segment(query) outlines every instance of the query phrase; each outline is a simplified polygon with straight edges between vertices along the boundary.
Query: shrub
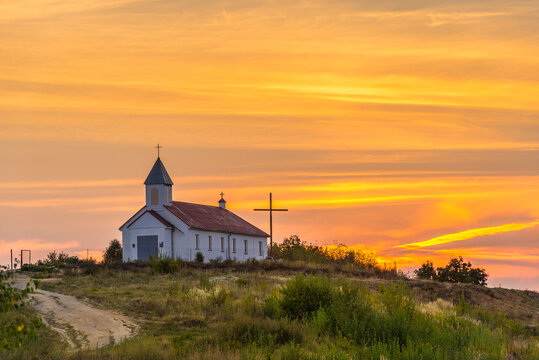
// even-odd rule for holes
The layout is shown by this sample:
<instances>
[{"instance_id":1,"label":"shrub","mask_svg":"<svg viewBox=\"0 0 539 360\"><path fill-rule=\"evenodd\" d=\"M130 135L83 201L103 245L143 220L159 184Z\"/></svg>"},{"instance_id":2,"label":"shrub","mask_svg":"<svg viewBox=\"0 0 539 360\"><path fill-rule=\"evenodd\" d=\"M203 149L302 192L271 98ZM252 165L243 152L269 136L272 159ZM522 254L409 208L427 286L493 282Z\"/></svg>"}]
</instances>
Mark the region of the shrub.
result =
<instances>
[{"instance_id":1,"label":"shrub","mask_svg":"<svg viewBox=\"0 0 539 360\"><path fill-rule=\"evenodd\" d=\"M376 336L376 324L378 324L380 316L375 308L373 297L363 285L353 282L343 280L339 284L340 291L337 292L331 305L326 311L326 319L321 319L326 322L329 329L334 335L341 334L358 342L362 343Z\"/></svg>"},{"instance_id":2,"label":"shrub","mask_svg":"<svg viewBox=\"0 0 539 360\"><path fill-rule=\"evenodd\" d=\"M443 267L438 267L435 271L432 261L428 260L418 269L414 271L417 277L421 279L435 280L443 282L470 283L485 286L487 285L486 279L487 281L488 275L483 268L473 267L470 262L465 262L462 257L457 258L451 258L447 266Z\"/></svg>"},{"instance_id":3,"label":"shrub","mask_svg":"<svg viewBox=\"0 0 539 360\"><path fill-rule=\"evenodd\" d=\"M210 300L211 304L219 307L226 303L228 300L232 299L232 294L231 292L226 290L226 289L222 287L217 290L213 289L212 288L210 295Z\"/></svg>"},{"instance_id":4,"label":"shrub","mask_svg":"<svg viewBox=\"0 0 539 360\"><path fill-rule=\"evenodd\" d=\"M107 264L121 263L123 259L122 256L122 246L120 242L115 239L111 241L109 245L105 250L103 254L103 262Z\"/></svg>"},{"instance_id":5,"label":"shrub","mask_svg":"<svg viewBox=\"0 0 539 360\"><path fill-rule=\"evenodd\" d=\"M270 318L259 319L244 315L240 315L234 319L232 323L221 326L218 330L222 340L234 346L255 344L262 346L268 346L272 347L276 345L281 345L289 343L301 343L303 338L301 326L296 322L290 322L285 319L268 319Z\"/></svg>"},{"instance_id":6,"label":"shrub","mask_svg":"<svg viewBox=\"0 0 539 360\"><path fill-rule=\"evenodd\" d=\"M204 256L201 252L197 252L195 256L195 262L198 263L204 263Z\"/></svg>"},{"instance_id":7,"label":"shrub","mask_svg":"<svg viewBox=\"0 0 539 360\"><path fill-rule=\"evenodd\" d=\"M357 282L348 280L341 280L336 283L322 277L313 277L305 278L299 275L289 281L266 300L264 307L264 314L280 319L299 319L320 337L329 336L333 339L344 339L358 345L356 358L377 359L381 357L389 359L425 359L468 358L505 359L503 334L486 328L481 324L452 313L444 314L430 314L419 311L416 301L410 296L409 290L403 282L394 283L390 286L380 288L377 295L370 294L365 287ZM488 322L499 323L500 319L489 317Z\"/></svg>"},{"instance_id":8,"label":"shrub","mask_svg":"<svg viewBox=\"0 0 539 360\"><path fill-rule=\"evenodd\" d=\"M27 297L33 290L32 284L37 285L35 281L28 282L24 290L20 290L12 287L10 282L13 273L5 271L5 267L0 267L0 350L5 349L12 349L19 348L27 344L31 339L35 338L37 328L43 326L39 318L30 316L24 312L24 308L27 303Z\"/></svg>"},{"instance_id":9,"label":"shrub","mask_svg":"<svg viewBox=\"0 0 539 360\"><path fill-rule=\"evenodd\" d=\"M294 261L304 261L309 263L324 264L330 264L349 265L365 269L370 269L377 268L381 270L378 265L374 254L368 252L356 250L341 244L335 246L325 247L309 244L301 240L298 235L293 235L284 239L281 244L274 244L273 253L275 259Z\"/></svg>"},{"instance_id":10,"label":"shrub","mask_svg":"<svg viewBox=\"0 0 539 360\"><path fill-rule=\"evenodd\" d=\"M168 274L177 272L180 267L184 263L178 259L173 259L170 257L162 256L157 257L151 257L149 261L152 269L155 273Z\"/></svg>"},{"instance_id":11,"label":"shrub","mask_svg":"<svg viewBox=\"0 0 539 360\"><path fill-rule=\"evenodd\" d=\"M32 284L36 285L36 282L28 282L24 290L20 290L14 287L12 287L10 282L12 277L12 272L5 271L6 268L3 265L0 269L0 313L6 312L19 309L25 305L28 294L32 292L33 290Z\"/></svg>"},{"instance_id":12,"label":"shrub","mask_svg":"<svg viewBox=\"0 0 539 360\"><path fill-rule=\"evenodd\" d=\"M48 253L45 263L48 263L55 266L59 266L67 264L78 264L80 261L78 257L76 256L71 256L67 253L61 252L58 255L55 251Z\"/></svg>"},{"instance_id":13,"label":"shrub","mask_svg":"<svg viewBox=\"0 0 539 360\"><path fill-rule=\"evenodd\" d=\"M331 282L327 277L315 276L305 276L301 274L287 281L282 289L280 296L277 302L281 310L283 315L292 319L300 319L310 316L320 308L325 308L329 306L332 300L333 294L333 286ZM269 300L270 302L275 300Z\"/></svg>"}]
</instances>

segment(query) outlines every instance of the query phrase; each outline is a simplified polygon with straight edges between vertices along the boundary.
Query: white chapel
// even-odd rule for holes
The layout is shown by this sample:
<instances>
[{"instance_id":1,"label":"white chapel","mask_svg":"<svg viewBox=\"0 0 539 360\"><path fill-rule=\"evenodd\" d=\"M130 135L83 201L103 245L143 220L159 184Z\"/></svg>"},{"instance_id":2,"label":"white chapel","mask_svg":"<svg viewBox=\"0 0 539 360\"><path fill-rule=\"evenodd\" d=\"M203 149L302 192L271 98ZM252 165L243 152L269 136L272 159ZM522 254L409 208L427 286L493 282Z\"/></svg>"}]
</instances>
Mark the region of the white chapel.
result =
<instances>
[{"instance_id":1,"label":"white chapel","mask_svg":"<svg viewBox=\"0 0 539 360\"><path fill-rule=\"evenodd\" d=\"M222 194L217 206L205 205L176 201L172 201L172 189L173 183L161 160L159 155L144 183L146 191L145 205L120 227L122 233L123 255L123 261L148 260L150 256L163 256L190 261L194 260L197 253L202 253L206 262L216 258L244 261L248 259L264 259L267 255L267 240L268 234L226 209L226 203Z\"/></svg>"}]
</instances>

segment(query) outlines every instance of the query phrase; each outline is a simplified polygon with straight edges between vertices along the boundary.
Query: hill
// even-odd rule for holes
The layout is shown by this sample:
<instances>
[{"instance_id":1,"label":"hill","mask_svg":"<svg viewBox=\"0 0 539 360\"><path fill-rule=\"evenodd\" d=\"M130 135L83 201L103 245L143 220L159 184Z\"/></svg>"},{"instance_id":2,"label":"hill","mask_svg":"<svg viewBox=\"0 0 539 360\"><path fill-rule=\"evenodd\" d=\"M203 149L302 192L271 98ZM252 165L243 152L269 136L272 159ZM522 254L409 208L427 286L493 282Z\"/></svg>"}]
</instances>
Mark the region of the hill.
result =
<instances>
[{"instance_id":1,"label":"hill","mask_svg":"<svg viewBox=\"0 0 539 360\"><path fill-rule=\"evenodd\" d=\"M102 359L146 359L150 353L152 359L417 359L539 359L537 331L539 307L539 296L536 292L483 287L478 285L441 283L406 279L395 271L378 272L342 266L309 265L299 262L275 262L203 264L189 263L175 264L165 260L151 263L77 266L66 267L39 285L48 291L75 296L93 306L123 314L136 322L139 329L133 338L101 348L82 348L68 351L59 335L41 333L26 351L13 352L8 358L45 358ZM56 338L55 345L51 345L50 338ZM49 345L42 344L46 337Z\"/></svg>"}]
</instances>

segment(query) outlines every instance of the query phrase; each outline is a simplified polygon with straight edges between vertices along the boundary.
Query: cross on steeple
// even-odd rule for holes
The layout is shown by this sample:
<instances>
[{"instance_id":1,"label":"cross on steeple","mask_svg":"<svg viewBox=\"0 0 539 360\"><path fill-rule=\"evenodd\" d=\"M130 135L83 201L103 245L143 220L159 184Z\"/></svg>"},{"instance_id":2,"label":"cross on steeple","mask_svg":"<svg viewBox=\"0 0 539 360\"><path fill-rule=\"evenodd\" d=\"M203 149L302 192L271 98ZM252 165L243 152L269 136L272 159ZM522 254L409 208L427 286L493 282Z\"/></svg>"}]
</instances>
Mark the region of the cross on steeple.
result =
<instances>
[{"instance_id":1,"label":"cross on steeple","mask_svg":"<svg viewBox=\"0 0 539 360\"><path fill-rule=\"evenodd\" d=\"M221 197L222 200L224 195L225 195L224 192L222 192L219 194Z\"/></svg>"},{"instance_id":2,"label":"cross on steeple","mask_svg":"<svg viewBox=\"0 0 539 360\"><path fill-rule=\"evenodd\" d=\"M161 147L158 143L157 146L154 148L157 148L158 154L158 159L160 157L160 153L159 152L160 148L162 148L162 145Z\"/></svg>"}]
</instances>

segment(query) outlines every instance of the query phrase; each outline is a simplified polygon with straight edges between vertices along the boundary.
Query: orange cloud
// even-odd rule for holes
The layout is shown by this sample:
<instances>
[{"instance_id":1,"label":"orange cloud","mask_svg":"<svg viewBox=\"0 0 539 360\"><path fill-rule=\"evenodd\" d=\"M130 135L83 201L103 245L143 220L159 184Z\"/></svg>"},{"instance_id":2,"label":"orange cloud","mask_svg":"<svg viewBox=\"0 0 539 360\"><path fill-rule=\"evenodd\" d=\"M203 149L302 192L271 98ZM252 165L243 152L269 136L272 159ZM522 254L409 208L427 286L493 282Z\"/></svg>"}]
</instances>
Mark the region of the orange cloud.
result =
<instances>
[{"instance_id":1,"label":"orange cloud","mask_svg":"<svg viewBox=\"0 0 539 360\"><path fill-rule=\"evenodd\" d=\"M534 222L519 224L508 224L497 226L473 229L464 231L458 233L448 234L430 239L425 241L405 244L397 246L401 248L412 249L422 248L437 245L459 241L462 241L481 236L490 235L506 232L516 231L535 226L539 224L539 220Z\"/></svg>"}]
</instances>

